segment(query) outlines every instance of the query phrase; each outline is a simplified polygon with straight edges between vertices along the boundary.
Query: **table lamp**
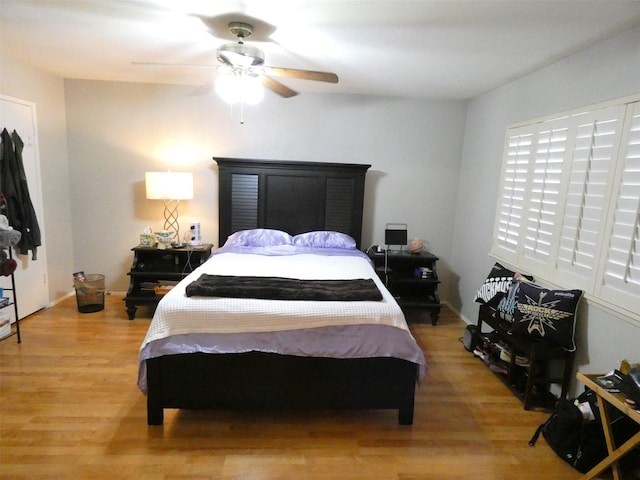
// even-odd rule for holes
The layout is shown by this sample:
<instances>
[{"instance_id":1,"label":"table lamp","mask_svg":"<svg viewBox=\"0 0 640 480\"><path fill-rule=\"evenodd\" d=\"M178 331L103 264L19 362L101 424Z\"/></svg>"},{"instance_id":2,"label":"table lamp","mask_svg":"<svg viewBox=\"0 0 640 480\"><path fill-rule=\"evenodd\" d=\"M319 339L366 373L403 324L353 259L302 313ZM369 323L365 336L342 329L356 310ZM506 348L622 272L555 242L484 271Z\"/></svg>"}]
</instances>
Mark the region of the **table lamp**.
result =
<instances>
[{"instance_id":1,"label":"table lamp","mask_svg":"<svg viewBox=\"0 0 640 480\"><path fill-rule=\"evenodd\" d=\"M180 242L178 216L178 205L181 200L193 199L193 175L189 172L145 172L146 198L156 200L163 200L164 204L164 230L175 232L174 237L175 241Z\"/></svg>"}]
</instances>

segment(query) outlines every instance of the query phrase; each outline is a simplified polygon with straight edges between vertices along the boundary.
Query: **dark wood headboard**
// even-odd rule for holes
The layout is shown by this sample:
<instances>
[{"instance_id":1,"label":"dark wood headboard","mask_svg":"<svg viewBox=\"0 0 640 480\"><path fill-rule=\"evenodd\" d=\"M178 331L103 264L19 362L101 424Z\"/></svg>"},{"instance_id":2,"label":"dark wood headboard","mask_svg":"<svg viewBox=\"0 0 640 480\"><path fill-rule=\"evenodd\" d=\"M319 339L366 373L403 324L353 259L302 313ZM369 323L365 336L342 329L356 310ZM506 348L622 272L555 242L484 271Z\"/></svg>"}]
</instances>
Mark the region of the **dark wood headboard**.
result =
<instances>
[{"instance_id":1,"label":"dark wood headboard","mask_svg":"<svg viewBox=\"0 0 640 480\"><path fill-rule=\"evenodd\" d=\"M272 228L286 231L292 235L317 230L331 230L348 234L354 238L359 249L361 241L365 176L371 165L243 159L231 158L214 158L219 168L219 245L222 246L230 234L240 230L255 228Z\"/></svg>"}]
</instances>

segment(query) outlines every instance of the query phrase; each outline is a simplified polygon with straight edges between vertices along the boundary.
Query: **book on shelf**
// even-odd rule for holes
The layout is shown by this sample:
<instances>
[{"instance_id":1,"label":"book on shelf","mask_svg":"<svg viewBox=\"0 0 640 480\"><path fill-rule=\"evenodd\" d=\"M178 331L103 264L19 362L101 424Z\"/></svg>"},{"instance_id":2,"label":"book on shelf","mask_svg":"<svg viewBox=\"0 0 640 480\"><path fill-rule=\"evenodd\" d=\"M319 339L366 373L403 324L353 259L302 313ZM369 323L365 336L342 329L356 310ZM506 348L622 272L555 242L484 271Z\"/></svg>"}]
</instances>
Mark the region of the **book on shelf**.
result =
<instances>
[{"instance_id":1,"label":"book on shelf","mask_svg":"<svg viewBox=\"0 0 640 480\"><path fill-rule=\"evenodd\" d=\"M165 280L160 280L156 281L140 282L140 290L155 290L159 287L172 287L176 285L179 281Z\"/></svg>"},{"instance_id":2,"label":"book on shelf","mask_svg":"<svg viewBox=\"0 0 640 480\"><path fill-rule=\"evenodd\" d=\"M155 286L154 289L154 293L157 295L162 296L169 292L174 286L175 285L158 284L160 285Z\"/></svg>"}]
</instances>

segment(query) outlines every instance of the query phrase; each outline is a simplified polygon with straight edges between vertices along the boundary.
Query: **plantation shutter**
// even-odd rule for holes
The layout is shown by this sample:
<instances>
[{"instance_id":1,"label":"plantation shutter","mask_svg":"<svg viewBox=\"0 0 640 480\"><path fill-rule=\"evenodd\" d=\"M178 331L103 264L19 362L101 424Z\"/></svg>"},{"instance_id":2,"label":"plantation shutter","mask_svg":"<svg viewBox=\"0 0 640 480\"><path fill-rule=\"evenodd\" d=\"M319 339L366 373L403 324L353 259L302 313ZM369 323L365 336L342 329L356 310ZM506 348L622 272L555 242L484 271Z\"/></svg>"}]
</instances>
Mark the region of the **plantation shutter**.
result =
<instances>
[{"instance_id":1,"label":"plantation shutter","mask_svg":"<svg viewBox=\"0 0 640 480\"><path fill-rule=\"evenodd\" d=\"M567 148L570 118L561 118L539 124L534 145L533 166L529 181L529 197L525 212L525 228L523 241L525 264L530 270L535 271L548 265L554 249L553 241L556 236L556 227L560 213L561 201L563 194L562 182ZM539 263L538 268L531 263Z\"/></svg>"},{"instance_id":2,"label":"plantation shutter","mask_svg":"<svg viewBox=\"0 0 640 480\"><path fill-rule=\"evenodd\" d=\"M500 255L512 261L516 260L522 233L521 229L524 219L524 212L526 197L527 182L533 151L534 128L530 126L510 129L507 134L503 175L496 216L496 234L494 238L493 250L500 253Z\"/></svg>"},{"instance_id":3,"label":"plantation shutter","mask_svg":"<svg viewBox=\"0 0 640 480\"><path fill-rule=\"evenodd\" d=\"M575 116L575 144L570 161L570 173L567 180L567 191L561 225L556 266L557 272L556 280L562 283L584 289L593 284L602 243L608 203L610 198L624 115L624 106L617 106Z\"/></svg>"},{"instance_id":4,"label":"plantation shutter","mask_svg":"<svg viewBox=\"0 0 640 480\"><path fill-rule=\"evenodd\" d=\"M623 139L622 166L620 170L618 187L614 194L615 202L612 202L613 217L610 227L602 280L599 293L603 299L627 309L638 312L640 304L640 101L630 105L625 124L625 135Z\"/></svg>"}]
</instances>

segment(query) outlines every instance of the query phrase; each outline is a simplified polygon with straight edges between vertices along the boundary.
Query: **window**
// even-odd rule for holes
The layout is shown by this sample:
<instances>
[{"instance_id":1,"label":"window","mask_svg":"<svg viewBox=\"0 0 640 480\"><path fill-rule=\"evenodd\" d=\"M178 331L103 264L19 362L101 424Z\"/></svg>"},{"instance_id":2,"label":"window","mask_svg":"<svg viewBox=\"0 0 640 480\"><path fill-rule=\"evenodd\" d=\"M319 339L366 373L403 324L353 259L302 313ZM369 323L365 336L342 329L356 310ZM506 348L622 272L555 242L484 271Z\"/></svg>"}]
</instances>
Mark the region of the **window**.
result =
<instances>
[{"instance_id":1,"label":"window","mask_svg":"<svg viewBox=\"0 0 640 480\"><path fill-rule=\"evenodd\" d=\"M508 128L491 255L524 272L533 274L541 282L564 288L579 288L584 290L587 299L607 306L639 322L640 288L640 101L638 97L620 102L529 122Z\"/></svg>"}]
</instances>

